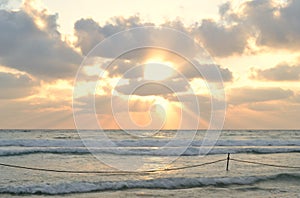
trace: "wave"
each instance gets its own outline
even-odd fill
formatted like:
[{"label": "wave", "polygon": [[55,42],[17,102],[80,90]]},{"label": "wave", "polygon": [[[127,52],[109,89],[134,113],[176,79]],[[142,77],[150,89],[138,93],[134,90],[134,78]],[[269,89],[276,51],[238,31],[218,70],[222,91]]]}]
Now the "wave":
[{"label": "wave", "polygon": [[60,194],[81,193],[95,192],[100,191],[115,190],[134,189],[138,188],[151,189],[179,189],[199,187],[212,186],[221,187],[233,185],[252,185],[259,182],[274,181],[291,181],[293,180],[299,182],[300,180],[300,175],[287,173],[265,176],[230,177],[221,177],[199,178],[160,178],[148,180],[136,180],[114,181],[88,182],[84,181],[71,182],[48,184],[34,184],[28,185],[10,186],[0,187],[0,194],[35,194],[56,195]]},{"label": "wave", "polygon": [[[92,153],[98,155],[104,154],[127,155],[134,155],[157,156],[180,156],[178,155],[187,156],[195,156],[205,154],[207,150],[204,147],[204,149],[193,147],[189,147],[182,153],[183,148],[158,148],[160,149],[154,148],[133,148],[135,149],[125,147],[121,148],[115,147],[117,148],[95,148],[91,149],[83,148],[48,148],[42,147],[40,148],[13,149],[0,149],[0,156],[12,156],[34,154],[43,154],[47,153],[52,154],[64,154],[79,155],[90,154]],[[263,148],[251,147],[249,148],[214,148],[209,151],[208,155],[225,154],[230,153],[234,154],[243,153],[264,154],[283,153],[300,153],[300,148]]]},{"label": "wave", "polygon": [[[0,140],[0,147],[14,146],[27,147],[85,147],[84,143],[80,140],[67,140],[61,139],[57,140],[45,139],[17,139],[11,140]],[[218,140],[214,146],[300,146],[300,140]],[[171,141],[171,140],[119,140],[114,142],[116,146],[121,147],[161,147],[165,145]],[[203,141],[199,140],[195,140],[191,142],[187,140],[172,140],[172,143],[173,147],[184,146],[188,144],[191,146],[201,146]],[[109,146],[107,142],[99,140],[100,141],[92,140],[86,140],[87,144],[94,145],[98,144],[104,146]],[[207,144],[212,143],[214,142],[208,142]]]}]

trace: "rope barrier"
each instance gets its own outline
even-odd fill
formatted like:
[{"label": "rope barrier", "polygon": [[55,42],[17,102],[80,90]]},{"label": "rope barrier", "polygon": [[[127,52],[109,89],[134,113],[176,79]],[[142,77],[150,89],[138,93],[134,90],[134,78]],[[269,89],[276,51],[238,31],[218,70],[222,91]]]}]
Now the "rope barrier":
[{"label": "rope barrier", "polygon": [[258,162],[243,160],[239,159],[231,158],[231,160],[244,163],[254,164],[268,166],[276,167],[281,168],[287,168],[300,169],[300,167],[290,166],[281,165],[271,164]]},{"label": "rope barrier", "polygon": [[[116,173],[120,174],[121,172],[121,171],[81,171],[63,170],[52,169],[40,168],[30,167],[26,166],[22,166],[10,164],[0,163],[1,167],[2,166],[13,168],[23,169],[39,171],[48,172],[64,173],[68,173],[85,174],[95,173],[96,174],[109,173],[111,174]],[[122,171],[123,172],[121,173],[125,173],[125,171]]]},{"label": "rope barrier", "polygon": [[220,159],[222,160],[218,160],[214,161],[201,164],[186,166],[182,167],[172,168],[163,169],[160,171],[169,171],[178,170],[190,168],[199,167],[201,166],[208,165],[224,161],[227,159]]},{"label": "rope barrier", "polygon": [[226,169],[228,172],[228,168],[229,160],[231,160],[242,163],[246,163],[260,165],[276,167],[281,168],[287,168],[300,169],[300,167],[296,166],[292,166],[280,165],[264,163],[238,159],[232,158],[229,157],[230,153],[228,153],[228,157],[226,159],[222,159],[204,163],[186,166],[170,168],[167,168],[154,170],[138,171],[139,172],[131,171],[84,171],[78,170],[80,171],[70,170],[59,170],[55,169],[39,168],[25,166],[21,166],[12,164],[0,163],[0,166],[3,166],[13,168],[24,169],[31,170],[48,172],[65,173],[86,174],[133,174],[150,173],[154,173],[168,171],[180,170],[185,169],[198,167],[212,164],[224,161],[227,161],[227,165]]},{"label": "rope barrier", "polygon": [[24,169],[31,170],[48,172],[65,173],[85,174],[133,174],[148,173],[152,173],[168,171],[180,170],[190,168],[198,167],[212,164],[216,163],[227,160],[225,159],[220,159],[222,160],[217,160],[215,161],[198,164],[187,166],[178,167],[161,169],[155,170],[141,171],[137,172],[131,171],[81,171],[65,170],[49,169],[43,168],[39,168],[24,166],[14,165],[12,164],[0,163],[0,166],[3,166],[13,168]]}]

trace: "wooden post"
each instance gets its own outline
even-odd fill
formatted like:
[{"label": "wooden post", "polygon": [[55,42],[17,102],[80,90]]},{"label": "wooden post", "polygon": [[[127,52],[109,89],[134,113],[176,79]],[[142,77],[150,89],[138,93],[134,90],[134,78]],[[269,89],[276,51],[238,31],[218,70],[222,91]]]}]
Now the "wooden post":
[{"label": "wooden post", "polygon": [[228,153],[227,160],[226,171],[229,171],[229,163],[230,157],[230,153]]}]

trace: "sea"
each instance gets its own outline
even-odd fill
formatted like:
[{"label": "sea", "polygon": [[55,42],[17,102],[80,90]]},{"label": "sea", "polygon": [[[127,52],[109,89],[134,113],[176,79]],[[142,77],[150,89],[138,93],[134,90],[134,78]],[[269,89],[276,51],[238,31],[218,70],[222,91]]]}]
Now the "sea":
[{"label": "sea", "polygon": [[[191,137],[192,130],[180,131],[182,135],[178,137],[176,130],[142,131],[106,130],[107,131],[86,130],[84,139],[77,130],[6,130],[2,129],[0,133],[0,197],[158,197],[296,197],[300,197],[300,130],[224,130],[212,141],[213,145],[203,145],[203,139],[207,133],[214,133],[214,131],[197,130]],[[193,138],[188,140],[184,139],[185,135]],[[104,133],[106,140],[99,139]],[[107,140],[113,143],[108,145]],[[226,159],[230,153],[229,160]]]}]

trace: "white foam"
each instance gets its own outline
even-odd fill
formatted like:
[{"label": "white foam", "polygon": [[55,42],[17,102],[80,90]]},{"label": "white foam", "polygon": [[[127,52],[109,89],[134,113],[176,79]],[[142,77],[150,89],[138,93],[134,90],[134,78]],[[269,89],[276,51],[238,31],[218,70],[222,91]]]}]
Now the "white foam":
[{"label": "white foam", "polygon": [[[10,140],[0,140],[0,147],[12,146],[33,147],[85,147],[84,143],[80,140],[61,140],[39,139],[16,139]],[[300,140],[218,140],[215,146],[300,146]],[[165,145],[171,141],[171,140],[119,140],[117,141],[113,141],[117,146],[122,147],[161,147]],[[186,140],[172,140],[173,143],[172,144],[174,147],[178,147],[187,145],[190,142]],[[93,145],[99,144],[105,147],[106,142],[99,140],[100,141],[94,140],[87,140],[88,144]],[[191,146],[201,146],[203,141],[199,140],[195,140],[190,143]]]},{"label": "white foam", "polygon": [[131,189],[137,188],[158,189],[175,189],[188,188],[208,186],[217,186],[240,185],[246,185],[253,184],[257,182],[278,179],[287,178],[291,177],[299,179],[299,175],[283,174],[276,174],[278,175],[260,176],[238,177],[226,177],[204,178],[161,178],[149,180],[138,180],[116,181],[87,182],[82,181],[76,182],[63,183],[45,184],[38,184],[0,187],[0,193],[21,194],[44,194],[55,195],[59,194],[80,193],[96,191],[114,190]]},{"label": "white foam", "polygon": [[[98,148],[88,149],[83,147],[75,148],[54,148],[40,147],[30,148],[24,147],[22,148],[13,149],[9,148],[0,148],[0,156],[5,156],[24,155],[41,153],[64,154],[88,154],[92,153],[97,154],[104,154],[127,155],[136,155],[159,156],[177,156],[181,155],[188,156],[195,156],[200,155],[207,150],[197,147],[187,147],[185,151],[182,155],[182,148],[177,148],[173,147],[167,148],[162,148],[158,149],[150,147],[148,148],[130,148],[126,147],[106,148]],[[220,148],[216,147],[209,151],[208,155],[216,154],[239,153],[253,153],[260,154],[279,153],[283,153],[300,152],[300,147],[294,148],[279,148],[275,147],[267,148],[252,147],[248,148]]]}]

